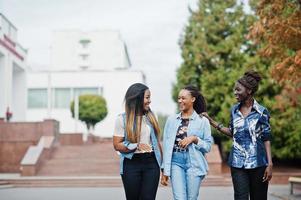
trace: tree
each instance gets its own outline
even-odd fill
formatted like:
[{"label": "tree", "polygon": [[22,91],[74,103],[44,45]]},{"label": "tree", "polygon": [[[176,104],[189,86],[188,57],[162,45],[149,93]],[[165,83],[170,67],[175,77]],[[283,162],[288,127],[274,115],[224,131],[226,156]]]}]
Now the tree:
[{"label": "tree", "polygon": [[[256,53],[256,46],[251,41],[246,39],[249,26],[255,21],[255,16],[243,12],[243,7],[234,0],[230,1],[216,1],[204,0],[199,2],[199,9],[195,11],[191,11],[191,16],[187,27],[180,43],[182,51],[183,62],[177,73],[177,81],[173,89],[173,98],[176,100],[179,89],[188,84],[192,84],[198,86],[205,97],[207,101],[209,114],[213,116],[218,120],[228,124],[230,115],[229,111],[231,107],[235,102],[232,93],[235,81],[248,69],[254,69],[263,73],[267,78],[264,85],[259,93],[265,93],[269,96],[274,96],[277,89],[273,86],[272,81],[266,72],[269,66],[268,60],[260,60]],[[227,139],[214,131],[215,142],[218,143]]]},{"label": "tree", "polygon": [[[268,57],[262,57],[258,52],[262,45],[247,39],[249,27],[256,22],[256,16],[244,13],[241,5],[235,3],[237,1],[215,1],[203,0],[199,2],[199,9],[195,11],[191,11],[191,17],[180,42],[182,52],[183,62],[177,72],[177,81],[174,85],[173,92],[173,97],[176,102],[179,89],[188,84],[193,84],[199,87],[207,100],[208,108],[208,113],[218,121],[225,123],[229,123],[231,105],[235,103],[232,93],[235,81],[249,69],[253,69],[260,72],[263,77],[263,81],[260,86],[255,98],[261,103],[268,108],[271,113],[271,124],[273,133],[272,152],[274,156],[281,159],[290,158],[301,158],[301,146],[300,113],[299,109],[290,109],[286,112],[277,108],[279,96],[284,87],[278,84],[278,80],[274,80],[271,75],[273,71],[271,67],[274,60]],[[226,151],[229,151],[229,140],[214,131],[215,143],[223,143]]]},{"label": "tree", "polygon": [[[217,1],[201,0],[199,4],[199,9],[191,12],[191,17],[180,42],[182,50],[183,63],[177,72],[177,81],[174,85],[173,96],[175,101],[179,89],[188,84],[193,84],[199,87],[207,100],[209,114],[219,121],[225,123],[229,122],[229,111],[235,100],[232,96],[232,89],[235,82],[247,69],[255,69],[263,75],[263,80],[255,98],[261,103],[268,108],[271,114],[271,122],[273,138],[272,143],[272,152],[274,157],[281,159],[301,158],[301,130],[300,81],[299,68],[300,39],[299,35],[300,7],[297,1],[292,0],[288,1],[280,0],[271,1],[259,0],[259,20],[262,26],[258,25],[256,16],[244,13],[241,6],[234,1]],[[214,132],[216,142],[222,141],[229,148],[229,141]],[[294,30],[293,24],[297,25]]]},{"label": "tree", "polygon": [[277,117],[271,121],[274,127],[274,139],[272,149],[276,157],[283,159],[301,158],[301,129],[300,125],[301,117],[301,2],[296,0],[277,0],[271,1],[261,0],[251,1],[256,8],[259,19],[251,27],[249,38],[253,39],[260,47],[259,55],[263,58],[269,58],[271,61],[271,69],[273,78],[282,86],[281,92],[275,97],[276,103],[273,107],[274,112]]},{"label": "tree", "polygon": [[290,83],[294,83],[298,90],[301,88],[301,38],[301,1],[297,0],[276,0],[272,1],[262,0],[253,0],[253,4],[257,4],[256,11],[260,19],[254,23],[251,28],[250,36],[256,43],[261,44],[262,47],[260,52],[262,56],[273,58],[273,65],[272,69],[273,77],[281,83],[283,84]]},{"label": "tree", "polygon": [[[90,95],[80,95],[79,98],[79,119],[85,123],[87,127],[88,131],[90,128],[94,128],[95,125],[99,122],[103,120],[107,115],[107,111],[106,102],[104,98],[98,95],[92,95],[88,94]],[[70,107],[72,114],[73,119],[75,117],[74,106],[74,101],[72,101]]]}]

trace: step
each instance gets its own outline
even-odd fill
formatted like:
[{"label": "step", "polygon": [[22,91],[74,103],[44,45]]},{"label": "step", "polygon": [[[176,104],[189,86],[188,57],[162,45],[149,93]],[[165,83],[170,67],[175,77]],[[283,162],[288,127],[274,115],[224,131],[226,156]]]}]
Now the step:
[{"label": "step", "polygon": [[119,175],[119,157],[113,148],[111,140],[110,142],[102,143],[87,145],[79,145],[57,146],[52,153],[51,158],[43,162],[37,174],[39,176],[92,176],[115,175]]},{"label": "step", "polygon": [[3,189],[14,188],[14,186],[10,184],[6,184],[8,185],[0,185],[0,189]]},{"label": "step", "polygon": [[1,181],[0,179],[0,189],[5,189],[15,187],[12,185],[7,181]]},{"label": "step", "polygon": [[71,160],[51,160],[44,163],[38,173],[38,175],[68,175],[79,176],[96,175],[100,176],[105,175],[118,175],[119,173],[119,162],[107,161],[84,160],[80,161],[76,160],[69,161]]},{"label": "step", "polygon": [[[119,175],[115,175],[109,176],[110,175],[106,176],[43,176],[25,177],[21,177],[3,178],[2,185],[8,187],[12,187],[12,185],[16,187],[121,187],[122,183],[121,179]],[[208,175],[203,182],[201,186],[232,186],[232,182],[231,179],[230,174],[225,174],[218,176]],[[283,182],[278,180],[277,183],[271,183],[276,184],[286,184]],[[275,179],[280,179],[279,175],[276,175]],[[285,181],[287,182],[287,178]]]},{"label": "step", "polygon": [[[66,176],[62,177],[56,176],[37,176],[33,177],[25,177],[9,178],[4,181],[16,187],[122,187],[122,182],[120,176],[74,176],[70,177]],[[232,186],[231,179],[226,177],[220,176],[207,176],[201,186]]]},{"label": "step", "polygon": [[6,181],[12,184],[16,187],[118,187],[122,186],[122,182],[120,176],[102,176],[80,177],[48,177],[36,176],[34,177],[24,177],[8,179]]},{"label": "step", "polygon": [[7,185],[9,183],[6,181],[1,181],[0,179],[0,185]]}]

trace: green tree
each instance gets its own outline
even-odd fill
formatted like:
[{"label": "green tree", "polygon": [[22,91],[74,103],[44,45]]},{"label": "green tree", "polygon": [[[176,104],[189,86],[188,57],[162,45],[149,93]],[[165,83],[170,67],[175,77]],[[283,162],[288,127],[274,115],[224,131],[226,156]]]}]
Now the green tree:
[{"label": "green tree", "polygon": [[[275,102],[272,98],[277,94],[279,89],[270,77],[269,70],[270,61],[267,59],[261,59],[256,53],[258,47],[252,41],[245,39],[248,33],[249,27],[255,20],[255,16],[243,12],[243,7],[234,0],[230,1],[218,1],[203,0],[199,2],[199,9],[195,11],[191,11],[191,16],[183,37],[180,43],[182,51],[183,62],[177,73],[177,81],[173,89],[173,96],[175,100],[179,89],[185,85],[190,84],[198,86],[206,98],[208,106],[208,113],[217,120],[227,124],[230,119],[230,108],[236,102],[232,95],[235,82],[246,70],[251,69],[257,70],[264,76],[264,80],[258,92],[257,100],[265,105],[270,110]],[[227,138],[214,130],[213,134],[215,139],[215,142],[219,144],[223,141],[228,141]],[[223,146],[229,147],[229,141],[228,144]]]},{"label": "green tree", "polygon": [[[232,94],[235,81],[249,69],[253,69],[260,72],[264,77],[255,98],[270,110],[273,140],[272,141],[272,152],[274,157],[281,159],[292,159],[301,158],[301,113],[300,98],[301,90],[299,86],[300,76],[296,73],[291,75],[289,69],[299,70],[298,66],[301,62],[299,58],[300,46],[293,42],[298,37],[292,33],[300,31],[300,26],[293,30],[292,25],[300,22],[300,6],[296,0],[290,0],[288,5],[285,0],[269,1],[259,0],[259,19],[254,15],[244,13],[241,5],[234,0],[226,1],[218,0],[214,1],[201,0],[197,11],[191,11],[191,17],[180,42],[182,52],[183,62],[177,72],[177,80],[173,88],[173,97],[176,102],[179,89],[188,84],[192,84],[198,86],[206,98],[208,106],[208,113],[218,121],[228,124],[230,115],[229,111],[235,100]],[[214,131],[214,136],[217,143],[222,142],[228,151],[231,141]],[[284,61],[288,60],[294,59],[294,66]],[[286,84],[294,82],[297,87],[293,88],[291,84]],[[280,72],[275,71],[277,66],[281,68]],[[289,30],[283,27],[289,26]]]},{"label": "green tree", "polygon": [[[79,98],[79,120],[83,121],[86,125],[88,130],[93,129],[96,124],[104,119],[107,115],[107,110],[106,103],[105,99],[101,96],[97,95],[92,95],[88,94],[86,95],[80,95]],[[72,114],[73,119],[75,117],[74,106],[74,101],[72,101],[70,107]]]}]

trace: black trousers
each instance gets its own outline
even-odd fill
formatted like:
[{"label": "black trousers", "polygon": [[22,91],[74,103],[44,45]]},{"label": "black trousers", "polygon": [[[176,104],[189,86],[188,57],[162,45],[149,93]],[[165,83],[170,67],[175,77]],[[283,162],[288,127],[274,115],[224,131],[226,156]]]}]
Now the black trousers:
[{"label": "black trousers", "polygon": [[129,159],[125,158],[123,165],[123,172],[122,179],[124,187],[127,200],[155,200],[159,182],[160,174],[160,169],[156,160],[154,153],[134,154],[133,158]]},{"label": "black trousers", "polygon": [[262,182],[262,181],[266,167],[264,166],[265,167],[260,167],[252,169],[237,168],[231,167],[231,173],[234,190],[234,199],[237,200],[249,200],[250,196],[250,200],[267,200],[268,182]]}]

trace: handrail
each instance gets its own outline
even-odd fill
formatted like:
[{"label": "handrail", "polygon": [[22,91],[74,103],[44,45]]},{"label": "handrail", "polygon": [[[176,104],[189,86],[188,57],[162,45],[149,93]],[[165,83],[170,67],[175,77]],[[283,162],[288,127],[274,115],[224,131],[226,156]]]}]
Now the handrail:
[{"label": "handrail", "polygon": [[38,162],[42,154],[44,148],[50,148],[54,140],[54,136],[42,136],[39,141],[39,143],[35,146],[30,146],[26,153],[21,162],[21,165],[36,165]]}]

